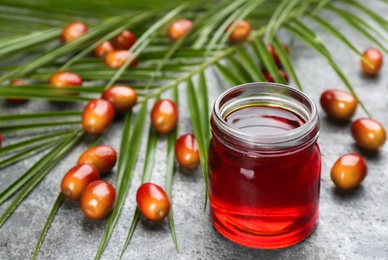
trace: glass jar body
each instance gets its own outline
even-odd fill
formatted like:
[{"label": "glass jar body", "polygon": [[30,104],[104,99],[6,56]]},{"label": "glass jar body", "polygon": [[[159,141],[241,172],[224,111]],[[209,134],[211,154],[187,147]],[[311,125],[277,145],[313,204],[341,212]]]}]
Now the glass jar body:
[{"label": "glass jar body", "polygon": [[[317,224],[320,186],[321,158],[319,147],[316,142],[319,126],[318,121],[310,127],[309,135],[296,133],[296,138],[290,138],[292,142],[286,141],[280,136],[269,135],[270,141],[265,143],[266,136],[260,136],[260,142],[253,138],[245,137],[240,138],[233,130],[225,131],[219,125],[217,121],[221,118],[216,116],[214,111],[211,119],[212,131],[212,137],[209,147],[209,182],[210,212],[213,225],[224,236],[233,241],[246,246],[266,249],[287,247],[304,239],[314,231]],[[308,112],[302,118],[306,122],[310,120]],[[234,93],[230,99],[237,99],[240,97]],[[272,105],[270,99],[266,99],[268,106]],[[275,141],[282,138],[280,142]]]}]

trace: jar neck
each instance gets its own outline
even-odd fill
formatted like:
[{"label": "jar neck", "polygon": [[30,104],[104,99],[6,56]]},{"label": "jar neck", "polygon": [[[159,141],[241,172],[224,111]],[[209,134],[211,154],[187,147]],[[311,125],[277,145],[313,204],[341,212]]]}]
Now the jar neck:
[{"label": "jar neck", "polygon": [[[228,146],[243,149],[268,153],[282,152],[311,145],[316,142],[319,134],[319,119],[316,107],[313,101],[302,92],[288,86],[274,83],[250,83],[235,87],[223,93],[215,102],[212,113],[211,120],[211,125],[213,137]],[[304,123],[298,127],[281,133],[255,133],[244,131],[228,123],[225,119],[227,115],[231,112],[247,105],[268,106],[276,107],[290,111],[302,119]]]}]

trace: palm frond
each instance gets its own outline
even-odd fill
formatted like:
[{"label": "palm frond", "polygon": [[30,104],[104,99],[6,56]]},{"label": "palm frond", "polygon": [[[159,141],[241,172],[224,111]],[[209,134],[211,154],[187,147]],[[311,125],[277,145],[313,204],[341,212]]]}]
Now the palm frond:
[{"label": "palm frond", "polygon": [[97,252],[95,258],[100,259],[108,242],[119,217],[130,183],[131,178],[136,161],[141,141],[141,137],[143,132],[147,109],[147,102],[143,102],[142,106],[131,129],[131,116],[130,112],[126,117],[125,124],[123,131],[123,139],[119,158],[116,183],[117,197],[115,206],[113,211],[109,217],[106,227]]},{"label": "palm frond", "polygon": [[[158,135],[154,129],[151,126],[149,129],[147,141],[147,145],[145,157],[145,162],[143,166],[142,180],[141,181],[142,183],[149,182],[151,178],[152,172],[154,165],[156,149],[158,139]],[[122,258],[129,243],[135,231],[140,215],[140,210],[136,207],[131,223],[131,225],[128,231],[127,237],[122,249],[120,256]],[[155,103],[159,98],[160,97],[155,97]]]}]

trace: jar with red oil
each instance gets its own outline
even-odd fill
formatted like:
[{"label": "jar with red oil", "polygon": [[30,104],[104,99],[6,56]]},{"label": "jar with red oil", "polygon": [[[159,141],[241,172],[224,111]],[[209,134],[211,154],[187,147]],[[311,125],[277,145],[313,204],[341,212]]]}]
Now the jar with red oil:
[{"label": "jar with red oil", "polygon": [[213,225],[225,237],[244,246],[266,249],[282,248],[290,246],[303,240],[315,230],[317,223],[320,186],[321,156],[317,141],[319,133],[319,120],[316,106],[310,98],[296,89],[283,85],[272,83],[251,83],[235,87],[225,92],[216,100],[211,117],[212,138],[209,147],[209,180],[210,212]]}]

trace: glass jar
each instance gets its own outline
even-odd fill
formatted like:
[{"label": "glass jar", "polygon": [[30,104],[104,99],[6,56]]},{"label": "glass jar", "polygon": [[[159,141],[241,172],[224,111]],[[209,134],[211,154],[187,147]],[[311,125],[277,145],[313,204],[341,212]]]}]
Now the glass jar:
[{"label": "glass jar", "polygon": [[317,224],[320,184],[321,156],[317,140],[319,133],[319,119],[315,103],[302,92],[284,85],[272,83],[249,83],[232,88],[222,94],[215,102],[211,117],[212,138],[209,147],[209,182],[210,212],[213,225],[223,235],[234,242],[250,247],[270,249],[287,247],[303,240],[315,230]]}]

